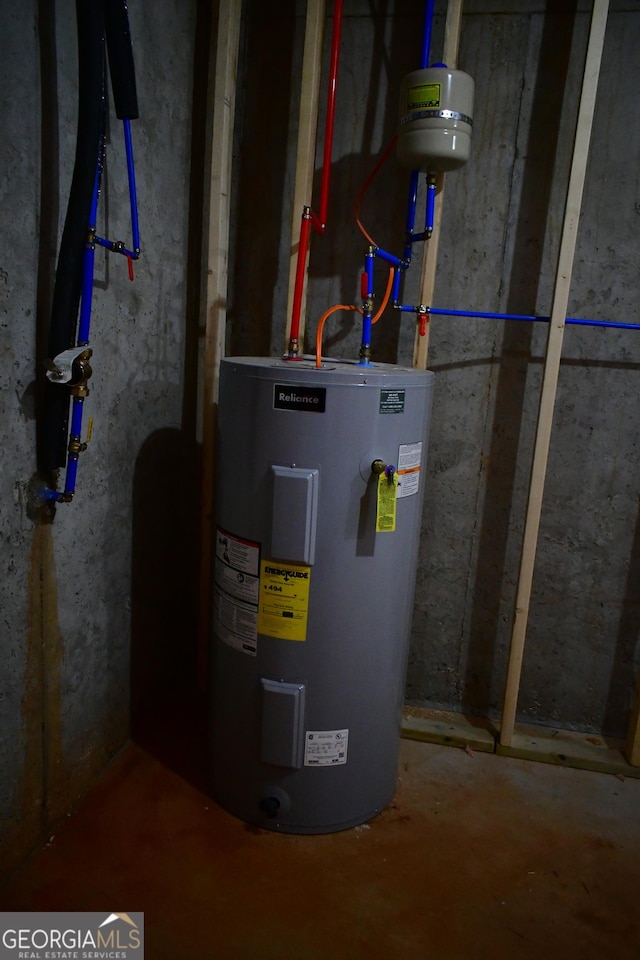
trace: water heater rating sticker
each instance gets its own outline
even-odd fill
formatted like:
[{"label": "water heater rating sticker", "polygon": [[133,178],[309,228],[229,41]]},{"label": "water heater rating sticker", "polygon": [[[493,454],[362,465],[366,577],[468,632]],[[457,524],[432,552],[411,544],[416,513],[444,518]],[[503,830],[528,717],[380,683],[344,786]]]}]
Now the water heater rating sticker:
[{"label": "water heater rating sticker", "polygon": [[349,732],[347,729],[328,731],[306,731],[305,736],[305,751],[304,762],[305,766],[330,766],[342,764],[346,764]]},{"label": "water heater rating sticker", "polygon": [[405,408],[405,395],[406,391],[403,389],[381,389],[380,393],[379,410],[380,414],[396,414],[403,413]]},{"label": "water heater rating sticker", "polygon": [[306,637],[311,567],[291,564],[281,565],[278,561],[268,560],[261,563],[258,629],[260,633],[271,637],[296,641],[305,641]]}]

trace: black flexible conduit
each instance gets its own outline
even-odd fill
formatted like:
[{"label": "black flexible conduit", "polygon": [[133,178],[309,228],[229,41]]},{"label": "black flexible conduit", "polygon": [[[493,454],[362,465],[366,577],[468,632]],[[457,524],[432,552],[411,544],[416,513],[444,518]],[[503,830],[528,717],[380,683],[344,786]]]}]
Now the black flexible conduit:
[{"label": "black flexible conduit", "polygon": [[[58,258],[51,313],[49,341],[49,356],[52,360],[61,352],[74,345],[82,283],[84,255],[93,190],[104,125],[104,20],[102,4],[91,0],[76,0],[78,44],[78,113],[76,154],[67,210]],[[46,382],[41,422],[41,470],[52,471],[65,464],[69,410],[69,393],[68,388]]]},{"label": "black flexible conduit", "polygon": [[104,0],[105,26],[111,84],[116,115],[120,119],[135,119],[139,117],[133,55],[126,0]]},{"label": "black flexible conduit", "polygon": [[[51,361],[63,351],[75,345],[79,305],[81,296],[85,248],[97,166],[102,146],[105,122],[105,32],[107,41],[112,87],[117,117],[133,119],[138,117],[137,95],[126,0],[76,0],[78,51],[78,114],[75,162],[57,265],[52,304],[48,350]],[[67,387],[46,380],[39,429],[40,470],[48,475],[66,463],[70,395]]]}]

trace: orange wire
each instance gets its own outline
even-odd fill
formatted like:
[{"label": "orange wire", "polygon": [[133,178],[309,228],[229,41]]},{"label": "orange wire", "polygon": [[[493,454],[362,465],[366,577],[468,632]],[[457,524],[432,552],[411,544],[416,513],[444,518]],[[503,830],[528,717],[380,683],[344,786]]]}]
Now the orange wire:
[{"label": "orange wire", "polygon": [[394,268],[390,266],[386,290],[381,304],[377,312],[372,318],[372,324],[375,324],[381,316],[387,306],[390,296],[394,278]]},{"label": "orange wire", "polygon": [[318,323],[316,334],[316,367],[320,369],[322,360],[322,334],[325,321],[331,314],[339,310],[355,311],[362,313],[361,309],[353,305],[337,304],[327,310],[321,317]]},{"label": "orange wire", "polygon": [[[329,316],[340,310],[353,311],[362,314],[362,309],[354,305],[337,304],[328,309],[319,319],[316,334],[316,368],[320,368],[322,361],[322,337],[324,325]],[[392,288],[394,276],[394,268],[390,266],[386,290],[381,305],[372,320],[372,324],[377,322],[387,306],[390,296]]]},{"label": "orange wire", "polygon": [[371,172],[365,181],[359,192],[354,205],[354,214],[357,225],[363,235],[372,246],[377,247],[379,246],[368,233],[359,218],[359,211],[362,200],[371,183],[388,157],[396,143],[398,138],[396,133],[390,141]]}]

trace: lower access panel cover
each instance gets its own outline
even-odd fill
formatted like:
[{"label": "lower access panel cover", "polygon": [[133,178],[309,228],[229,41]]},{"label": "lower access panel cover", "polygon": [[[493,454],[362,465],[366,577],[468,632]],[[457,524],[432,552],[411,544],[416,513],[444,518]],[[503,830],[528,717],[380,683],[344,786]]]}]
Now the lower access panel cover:
[{"label": "lower access panel cover", "polygon": [[304,715],[305,687],[301,684],[295,684],[261,678],[263,695],[262,702],[262,721],[261,758],[264,763],[291,768],[301,768],[304,746]]}]

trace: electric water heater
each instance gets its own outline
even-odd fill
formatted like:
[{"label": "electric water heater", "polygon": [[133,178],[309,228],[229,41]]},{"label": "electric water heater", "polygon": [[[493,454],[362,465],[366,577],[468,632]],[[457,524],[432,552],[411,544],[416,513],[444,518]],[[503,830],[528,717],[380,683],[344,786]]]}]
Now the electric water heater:
[{"label": "electric water heater", "polygon": [[467,73],[441,65],[412,71],[405,77],[401,87],[400,100],[400,115],[397,150],[399,161],[407,168],[433,174],[457,169],[469,160],[470,151],[474,95],[474,81]]},{"label": "electric water heater", "polygon": [[212,777],[214,796],[228,811],[251,823],[282,832],[322,834],[354,826],[378,814],[393,796],[396,782],[400,729],[420,530],[433,373],[392,365],[326,361],[319,370],[312,361],[242,357],[222,360],[220,381],[216,497],[215,574],[212,673]]}]

